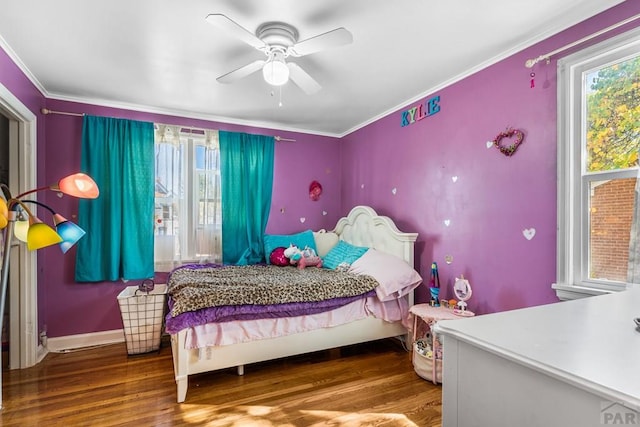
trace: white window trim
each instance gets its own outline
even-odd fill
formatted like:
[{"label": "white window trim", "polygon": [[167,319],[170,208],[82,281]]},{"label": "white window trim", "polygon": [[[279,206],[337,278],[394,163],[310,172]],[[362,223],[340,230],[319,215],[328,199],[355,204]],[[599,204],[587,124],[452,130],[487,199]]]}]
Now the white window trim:
[{"label": "white window trim", "polygon": [[[161,142],[183,147],[183,181],[185,185],[184,202],[179,205],[179,217],[184,229],[189,231],[185,233],[174,235],[175,238],[180,239],[181,248],[184,248],[180,259],[163,260],[153,259],[156,271],[167,272],[179,265],[205,262],[221,262],[222,253],[215,253],[220,258],[199,256],[196,251],[195,245],[196,235],[199,228],[198,219],[199,212],[196,201],[198,197],[196,187],[198,180],[198,170],[196,170],[196,150],[198,146],[219,148],[218,130],[193,128],[179,125],[167,125],[155,123],[155,126],[166,126],[178,131],[170,141],[165,140]],[[220,241],[221,235],[215,237]]]},{"label": "white window trim", "polygon": [[[581,161],[584,157],[581,144],[583,131],[581,117],[577,112],[582,108],[582,76],[584,72],[637,55],[640,51],[640,27],[639,27],[563,58],[558,61],[558,78],[557,109],[558,113],[557,136],[557,178],[558,182],[557,201],[557,266],[556,283],[551,284],[560,300],[573,299],[621,291],[633,285],[623,286],[585,279],[586,272],[581,271],[587,263],[581,261],[589,249],[583,232],[586,228],[588,200],[588,186],[581,184],[579,191],[577,183],[583,182]],[[637,177],[637,171],[630,171],[629,176]]]}]

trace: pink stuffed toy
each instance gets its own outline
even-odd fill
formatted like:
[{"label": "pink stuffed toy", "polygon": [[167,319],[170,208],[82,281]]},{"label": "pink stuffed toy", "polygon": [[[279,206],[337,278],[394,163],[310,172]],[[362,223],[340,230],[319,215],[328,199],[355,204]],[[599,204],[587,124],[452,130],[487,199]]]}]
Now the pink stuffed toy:
[{"label": "pink stuffed toy", "polygon": [[322,259],[316,255],[316,251],[311,248],[306,247],[302,251],[294,245],[290,245],[290,247],[285,250],[284,254],[290,261],[291,265],[296,265],[300,269],[306,268],[307,266],[311,266],[322,267]]}]

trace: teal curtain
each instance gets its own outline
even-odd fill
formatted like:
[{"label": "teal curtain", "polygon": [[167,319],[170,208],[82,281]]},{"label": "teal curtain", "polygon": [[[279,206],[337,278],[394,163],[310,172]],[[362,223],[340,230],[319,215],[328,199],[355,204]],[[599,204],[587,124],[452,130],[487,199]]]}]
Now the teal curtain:
[{"label": "teal curtain", "polygon": [[263,237],[268,220],[271,203],[273,179],[274,149],[275,143],[273,137],[219,131],[221,164],[222,229],[223,263],[241,265],[254,264],[264,260]]},{"label": "teal curtain", "polygon": [[88,233],[77,243],[75,279],[79,282],[114,281],[120,279],[142,279],[154,277],[154,246],[153,225],[154,203],[154,129],[152,123],[104,117],[85,116],[83,120],[81,162],[81,170],[91,176],[99,186],[100,196],[93,200],[79,200],[78,225]]}]

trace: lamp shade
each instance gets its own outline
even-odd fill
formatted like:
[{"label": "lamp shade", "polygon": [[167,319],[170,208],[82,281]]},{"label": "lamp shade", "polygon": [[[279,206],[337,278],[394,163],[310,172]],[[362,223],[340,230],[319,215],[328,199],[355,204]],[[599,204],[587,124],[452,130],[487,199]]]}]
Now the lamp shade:
[{"label": "lamp shade", "polygon": [[62,238],[49,226],[45,224],[36,217],[30,217],[30,223],[27,234],[27,248],[30,250],[36,250],[62,242]]},{"label": "lamp shade", "polygon": [[99,196],[99,188],[93,179],[87,175],[82,173],[76,173],[61,179],[58,184],[58,190],[65,194],[80,198],[94,199]]},{"label": "lamp shade", "polygon": [[1,229],[5,228],[8,224],[8,206],[6,202],[3,198],[0,197],[0,229]]},{"label": "lamp shade", "polygon": [[64,254],[87,233],[84,230],[75,224],[69,221],[60,214],[54,214],[54,221],[57,234],[62,238],[62,242],[58,245]]},{"label": "lamp shade", "polygon": [[19,240],[23,242],[27,242],[27,237],[29,226],[29,220],[17,220],[14,225],[14,236]]},{"label": "lamp shade", "polygon": [[266,82],[274,86],[280,86],[285,84],[289,78],[289,69],[284,59],[284,55],[279,52],[275,52],[271,58],[266,63],[263,67],[263,76]]}]

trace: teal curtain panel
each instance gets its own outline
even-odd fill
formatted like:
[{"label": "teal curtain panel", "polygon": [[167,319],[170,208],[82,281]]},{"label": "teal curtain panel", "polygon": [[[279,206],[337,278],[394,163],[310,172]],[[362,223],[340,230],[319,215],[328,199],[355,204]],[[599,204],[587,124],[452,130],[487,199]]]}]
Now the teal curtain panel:
[{"label": "teal curtain panel", "polygon": [[223,264],[245,265],[257,263],[264,260],[263,238],[269,216],[272,194],[275,142],[274,137],[219,131],[221,163],[221,183]]},{"label": "teal curtain panel", "polygon": [[91,176],[100,187],[100,196],[93,201],[80,200],[78,223],[88,234],[78,242],[75,276],[77,282],[113,281],[121,279],[143,279],[154,277],[154,244],[153,225],[154,203],[154,132],[153,123],[105,117],[85,116],[83,120],[81,155],[81,170]]}]

